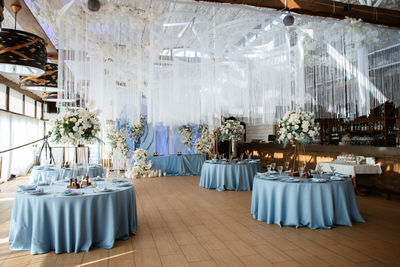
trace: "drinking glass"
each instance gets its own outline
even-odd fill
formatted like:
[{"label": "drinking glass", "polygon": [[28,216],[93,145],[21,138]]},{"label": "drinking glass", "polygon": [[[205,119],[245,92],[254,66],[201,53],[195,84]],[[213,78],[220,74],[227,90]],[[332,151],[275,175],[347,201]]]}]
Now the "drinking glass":
[{"label": "drinking glass", "polygon": [[249,161],[251,158],[251,153],[250,152],[247,156]]},{"label": "drinking glass", "polygon": [[244,154],[242,152],[240,155],[240,160],[242,161],[244,157]]},{"label": "drinking glass", "polygon": [[303,167],[305,170],[307,163],[306,162],[303,162]]},{"label": "drinking glass", "polygon": [[300,176],[301,175],[304,173],[304,167],[299,167]]},{"label": "drinking glass", "polygon": [[274,172],[276,165],[275,161],[274,163],[271,163],[271,168]]},{"label": "drinking glass", "polygon": [[271,170],[271,165],[267,165],[268,174]]},{"label": "drinking glass", "polygon": [[221,155],[221,159],[225,159],[225,154],[223,152]]},{"label": "drinking glass", "polygon": [[278,171],[280,176],[282,176],[283,166],[278,166]]},{"label": "drinking glass", "polygon": [[334,177],[335,175],[336,168],[332,165],[330,165],[330,168],[333,174]]},{"label": "drinking glass", "polygon": [[289,169],[290,162],[289,164],[289,162],[285,162],[285,170],[288,171]]}]

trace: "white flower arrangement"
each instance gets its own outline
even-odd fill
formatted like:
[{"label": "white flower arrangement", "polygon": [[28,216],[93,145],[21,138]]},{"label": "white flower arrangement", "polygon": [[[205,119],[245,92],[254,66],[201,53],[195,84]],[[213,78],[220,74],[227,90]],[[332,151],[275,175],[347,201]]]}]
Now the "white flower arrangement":
[{"label": "white flower arrangement", "polygon": [[91,112],[82,108],[77,109],[68,109],[65,113],[59,114],[57,118],[51,121],[53,126],[53,130],[51,134],[52,140],[56,143],[70,144],[74,145],[85,144],[91,144],[101,139],[96,136],[100,129],[100,123],[98,117],[100,111],[98,110]]},{"label": "white flower arrangement", "polygon": [[152,162],[150,161],[147,162],[143,161],[136,161],[131,168],[128,169],[126,173],[126,176],[130,178],[136,178],[146,176],[150,170],[152,166]]},{"label": "white flower arrangement", "polygon": [[200,131],[200,137],[196,140],[195,145],[195,151],[200,154],[209,153],[213,148],[215,140],[214,139],[214,135],[209,129],[207,125],[201,125],[200,128],[199,133]]},{"label": "white flower arrangement", "polygon": [[149,156],[149,154],[147,150],[141,148],[136,150],[135,149],[133,156],[133,158],[136,162],[143,161],[143,162],[146,161]]},{"label": "white flower arrangement", "polygon": [[188,124],[187,125],[183,125],[179,127],[178,131],[182,136],[183,142],[186,146],[189,151],[191,150],[193,141],[193,133],[192,126]]},{"label": "white flower arrangement", "polygon": [[152,166],[152,162],[150,161],[146,162],[146,161],[149,156],[149,154],[147,150],[141,148],[137,150],[134,153],[133,157],[135,161],[131,168],[130,167],[126,173],[127,178],[128,177],[135,178],[147,175],[147,174],[150,170]]},{"label": "white flower arrangement", "polygon": [[142,135],[143,135],[145,126],[145,118],[144,116],[140,116],[140,118],[139,123],[135,124],[129,124],[130,131],[130,135],[134,142],[137,142]]},{"label": "white flower arrangement", "polygon": [[240,123],[240,121],[234,120],[227,120],[224,125],[223,124],[220,128],[220,133],[219,140],[222,142],[228,141],[243,142],[245,131],[244,127]]},{"label": "white flower arrangement", "polygon": [[293,144],[296,142],[302,144],[310,144],[318,133],[318,127],[315,126],[314,119],[314,114],[306,111],[301,111],[300,107],[297,107],[296,110],[289,111],[284,115],[283,119],[279,121],[279,126],[280,128],[279,133],[279,137],[278,141],[285,146],[289,143]]},{"label": "white flower arrangement", "polygon": [[114,149],[116,149],[123,157],[128,158],[131,150],[131,148],[128,142],[129,140],[128,134],[126,129],[124,128],[123,127],[120,131],[115,127],[111,128],[113,129],[108,130],[107,137],[109,145]]}]

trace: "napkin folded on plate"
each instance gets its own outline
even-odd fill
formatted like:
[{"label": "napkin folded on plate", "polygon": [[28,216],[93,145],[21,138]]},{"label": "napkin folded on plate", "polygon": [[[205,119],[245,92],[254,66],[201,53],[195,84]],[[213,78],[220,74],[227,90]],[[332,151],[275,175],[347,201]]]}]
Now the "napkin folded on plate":
[{"label": "napkin folded on plate", "polygon": [[26,191],[23,193],[28,194],[39,194],[44,193],[44,192],[43,188],[38,188],[40,189]]},{"label": "napkin folded on plate", "polygon": [[115,186],[120,187],[125,187],[132,186],[132,183],[124,181],[119,183]]},{"label": "napkin folded on plate", "polygon": [[96,181],[104,181],[104,178],[103,178],[99,176],[98,176],[94,178],[91,178]]},{"label": "napkin folded on plate", "polygon": [[126,182],[122,179],[114,179],[116,178],[112,179],[112,183],[121,183]]},{"label": "napkin folded on plate", "polygon": [[332,176],[329,178],[334,181],[343,181],[346,179],[344,177]]},{"label": "napkin folded on plate", "polygon": [[61,193],[61,194],[65,196],[67,196],[80,195],[84,193],[80,191],[70,190],[72,189],[68,189],[64,191]]},{"label": "napkin folded on plate", "polygon": [[37,186],[35,185],[20,185],[19,188],[23,191],[35,190]]},{"label": "napkin folded on plate", "polygon": [[98,192],[108,192],[113,191],[113,189],[105,187],[103,188],[97,187]]},{"label": "napkin folded on plate", "polygon": [[320,183],[328,182],[329,180],[330,179],[318,178],[311,178],[310,180],[311,182]]}]

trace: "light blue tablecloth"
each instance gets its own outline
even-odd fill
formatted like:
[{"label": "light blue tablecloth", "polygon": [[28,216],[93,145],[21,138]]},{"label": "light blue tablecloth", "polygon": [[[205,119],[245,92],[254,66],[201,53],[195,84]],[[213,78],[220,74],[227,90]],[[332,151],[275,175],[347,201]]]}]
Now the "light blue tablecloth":
[{"label": "light blue tablecloth", "polygon": [[307,226],[312,229],[321,228],[329,229],[337,225],[344,225],[351,226],[352,222],[365,222],[359,211],[357,202],[351,178],[349,178],[344,181],[332,181],[324,183],[312,183],[303,178],[301,183],[291,183],[279,181],[270,181],[261,179],[255,176],[252,195],[251,212],[254,218],[260,221],[265,221],[270,224],[277,224],[281,226],[290,226],[303,227]]},{"label": "light blue tablecloth", "polygon": [[163,173],[166,172],[168,176],[187,175],[200,175],[203,164],[205,160],[204,155],[198,154],[191,155],[180,155],[182,156],[174,155],[169,155],[153,156],[149,157],[149,160],[152,161],[152,169],[161,169]]},{"label": "light blue tablecloth", "polygon": [[[53,179],[53,181],[55,181],[66,178],[71,178],[72,170],[71,168],[63,168],[63,171],[61,171],[61,168],[54,165],[50,165],[48,166],[36,166],[32,169],[30,177],[30,183],[33,184],[37,181],[44,183],[48,182],[49,181],[44,181],[42,175],[43,173],[47,174],[49,179]],[[91,178],[99,176],[102,177],[104,172],[103,168],[101,165],[97,164],[89,164],[88,169],[90,179]],[[80,166],[81,169],[84,169],[84,166]],[[75,169],[74,173],[76,174],[77,170]],[[60,176],[62,175],[63,177]]]},{"label": "light blue tablecloth", "polygon": [[200,181],[199,186],[210,189],[216,189],[217,191],[232,190],[240,191],[243,190],[251,190],[253,186],[253,181],[255,174],[261,170],[261,162],[253,162],[245,161],[242,163],[234,163],[230,164],[224,163],[215,163],[205,162],[202,169]]},{"label": "light blue tablecloth", "polygon": [[[63,196],[55,194],[37,195],[28,195],[21,192],[16,192],[11,219],[9,238],[11,244],[10,249],[15,250],[30,250],[32,254],[46,253],[54,249],[56,253],[88,251],[92,245],[103,248],[113,248],[115,239],[128,239],[130,235],[135,234],[138,225],[137,216],[135,189],[133,185],[129,187],[120,187],[114,192],[94,193],[92,188],[79,189],[86,193],[78,196]],[[51,187],[53,192],[65,190],[67,183],[62,183]],[[45,186],[45,191],[50,190],[50,186]]]}]

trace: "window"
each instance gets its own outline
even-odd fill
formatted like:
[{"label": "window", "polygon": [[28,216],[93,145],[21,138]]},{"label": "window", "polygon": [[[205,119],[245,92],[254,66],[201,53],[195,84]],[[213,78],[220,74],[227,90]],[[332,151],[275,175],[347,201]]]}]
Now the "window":
[{"label": "window", "polygon": [[10,88],[9,110],[16,113],[23,114],[23,95],[20,93]]},{"label": "window", "polygon": [[4,84],[0,84],[0,109],[4,109],[5,111],[6,107],[6,98],[7,100],[6,91],[6,86]]},{"label": "window", "polygon": [[36,112],[36,117],[37,119],[41,119],[42,117],[42,103],[38,102],[37,103],[36,110],[37,114]]},{"label": "window", "polygon": [[32,117],[35,117],[35,100],[27,96],[25,96],[25,115]]}]

